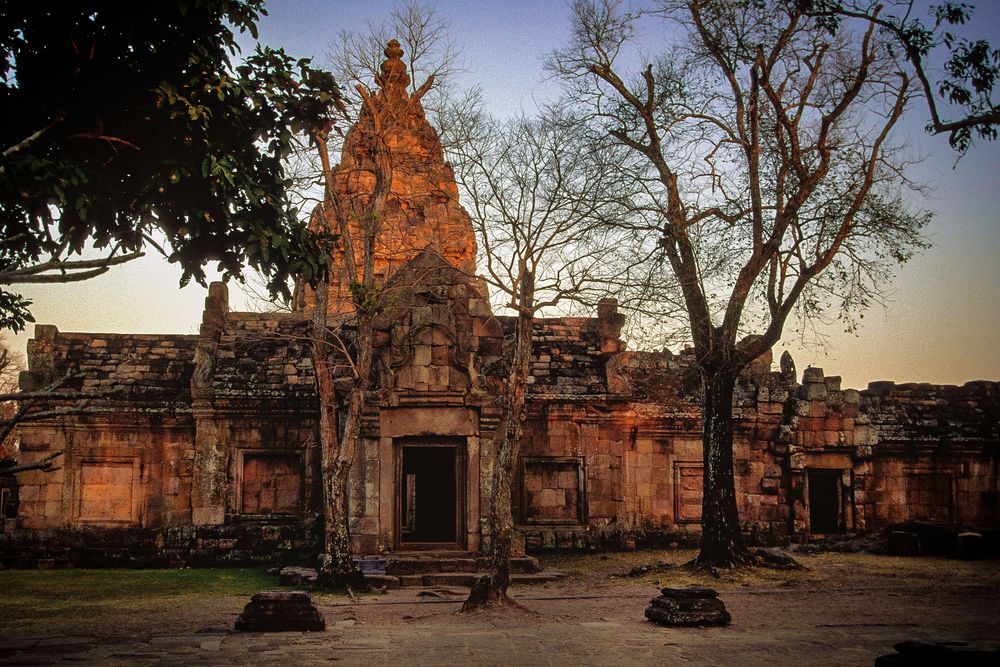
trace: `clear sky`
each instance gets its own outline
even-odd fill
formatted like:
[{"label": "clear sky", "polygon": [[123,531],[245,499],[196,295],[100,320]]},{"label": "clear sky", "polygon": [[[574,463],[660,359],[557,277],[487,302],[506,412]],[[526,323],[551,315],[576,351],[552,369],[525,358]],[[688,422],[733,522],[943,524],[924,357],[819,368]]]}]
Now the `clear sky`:
[{"label": "clear sky", "polygon": [[[870,381],[886,379],[917,382],[960,383],[974,379],[1000,380],[1000,142],[979,144],[958,162],[943,137],[928,137],[921,129],[926,119],[922,107],[915,107],[902,136],[927,158],[912,172],[932,189],[922,206],[938,212],[926,233],[935,246],[901,269],[888,308],[875,307],[867,313],[856,335],[843,334],[835,322],[820,329],[829,336],[825,346],[803,346],[794,340],[784,341],[775,352],[775,359],[786,348],[792,352],[800,371],[808,365],[823,367],[828,375],[842,374],[845,386],[862,388]],[[488,109],[497,114],[534,107],[536,102],[556,96],[558,83],[547,79],[542,65],[545,55],[568,39],[569,9],[562,0],[442,0],[430,3],[451,23],[450,37],[462,48],[466,68],[459,85],[481,84]],[[154,256],[117,268],[100,278],[74,285],[26,287],[20,291],[33,300],[35,319],[67,331],[196,333],[206,290],[196,284],[178,290],[179,269]],[[394,3],[380,0],[273,0],[261,25],[261,41],[324,65],[328,46],[341,29],[362,29],[365,21],[386,16]],[[1000,44],[1000,2],[980,1],[976,24],[994,45]],[[27,335],[7,339],[23,351]],[[646,44],[656,44],[656,34],[646,34]],[[234,293],[234,306],[240,308],[244,298]]]}]

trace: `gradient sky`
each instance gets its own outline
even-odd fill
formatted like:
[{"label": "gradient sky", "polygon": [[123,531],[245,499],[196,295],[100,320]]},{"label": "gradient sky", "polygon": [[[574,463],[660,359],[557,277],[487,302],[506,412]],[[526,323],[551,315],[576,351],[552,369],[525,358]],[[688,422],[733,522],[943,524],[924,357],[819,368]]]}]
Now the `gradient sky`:
[{"label": "gradient sky", "polygon": [[[975,379],[1000,380],[1000,142],[978,145],[958,161],[943,137],[929,137],[921,129],[926,119],[923,107],[914,107],[901,136],[926,158],[911,174],[932,188],[922,206],[938,213],[926,232],[934,246],[901,269],[888,308],[874,307],[866,314],[856,334],[844,334],[836,324],[818,327],[828,338],[823,346],[786,339],[774,352],[789,348],[800,371],[808,365],[823,367],[828,375],[843,375],[845,386],[862,388],[870,381],[890,379],[900,382],[960,383]],[[535,103],[558,95],[558,83],[547,79],[542,66],[545,55],[568,39],[569,8],[562,0],[444,0],[431,3],[451,25],[450,36],[462,50],[466,70],[458,85],[481,84],[488,109],[497,115],[534,107]],[[38,322],[56,324],[62,331],[196,333],[206,289],[197,285],[178,289],[179,270],[158,257],[148,257],[77,285],[39,286],[18,290],[34,301],[33,312]],[[260,26],[261,41],[325,66],[327,47],[342,29],[362,29],[366,20],[386,17],[394,3],[376,0],[273,0]],[[1000,2],[981,2],[975,26],[996,46],[1000,41]],[[28,335],[6,336],[16,349],[23,350]],[[238,308],[246,301],[231,287],[233,305]],[[645,44],[655,46],[657,34],[645,34]]]}]

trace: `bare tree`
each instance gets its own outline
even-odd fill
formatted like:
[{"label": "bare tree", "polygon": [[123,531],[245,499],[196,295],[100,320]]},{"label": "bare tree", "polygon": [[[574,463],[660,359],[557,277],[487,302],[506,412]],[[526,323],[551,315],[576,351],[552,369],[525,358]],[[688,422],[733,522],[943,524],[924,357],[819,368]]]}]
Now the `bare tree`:
[{"label": "bare tree", "polygon": [[[339,236],[331,263],[338,275],[327,274],[315,289],[311,312],[312,326],[310,346],[320,407],[319,424],[325,516],[325,556],[320,575],[332,582],[357,580],[358,573],[352,559],[346,493],[349,474],[360,436],[363,411],[371,385],[374,354],[374,321],[380,312],[386,277],[377,265],[376,251],[395,169],[390,138],[434,83],[431,76],[410,95],[406,90],[409,83],[399,43],[392,39],[384,51],[386,58],[375,81],[381,89],[376,91],[359,83],[355,88],[363,103],[358,119],[345,142],[353,158],[350,164],[330,166],[329,124],[312,135],[322,168],[325,197],[314,218],[313,225]],[[364,173],[372,177],[372,192],[342,201],[335,177],[346,168],[345,179],[358,181]],[[350,304],[328,304],[332,280],[345,279],[350,296]],[[350,366],[348,388],[339,390],[335,369],[338,364]],[[338,413],[343,409],[342,423],[338,424]],[[350,342],[343,333],[350,328]]]},{"label": "bare tree", "polygon": [[[17,355],[11,351],[4,340],[0,338],[0,394],[9,396],[16,393],[18,386],[18,375],[23,365]],[[18,444],[15,431],[11,428],[0,440],[0,460],[17,460]],[[2,400],[0,404],[0,428],[6,429],[6,425],[18,411],[17,403],[12,400]]]},{"label": "bare tree", "polygon": [[438,87],[460,70],[460,52],[456,45],[448,39],[449,22],[441,18],[434,6],[411,0],[396,4],[390,12],[389,19],[378,22],[369,20],[361,30],[342,30],[328,49],[328,58],[333,74],[338,81],[358,83],[372,87],[379,76],[385,44],[396,38],[404,52],[404,62],[411,77],[408,92],[413,95],[418,89],[417,81],[433,77]]},{"label": "bare tree", "polygon": [[514,528],[511,507],[511,482],[522,439],[534,320],[539,311],[567,302],[594,302],[593,295],[601,293],[595,279],[617,245],[612,242],[622,210],[622,193],[614,189],[604,162],[607,155],[590,151],[573,119],[552,109],[535,119],[520,117],[508,122],[483,120],[454,155],[458,181],[480,240],[480,264],[487,282],[517,316],[513,348],[500,398],[503,410],[493,447],[495,456],[487,521],[491,530],[489,574],[478,580],[462,610],[469,610],[490,603],[506,603]]},{"label": "bare tree", "polygon": [[372,87],[380,71],[384,45],[391,39],[398,40],[404,52],[404,60],[411,77],[409,92],[415,94],[418,82],[433,77],[435,83],[421,101],[431,123],[438,131],[445,149],[449,150],[453,142],[463,140],[467,135],[455,127],[470,115],[474,115],[480,106],[480,91],[478,87],[459,90],[454,84],[455,76],[463,71],[461,50],[449,37],[450,22],[441,17],[433,5],[412,0],[396,3],[386,21],[367,21],[363,29],[342,31],[328,49],[328,61],[338,81]]},{"label": "bare tree", "polygon": [[[653,223],[655,238],[679,286],[702,379],[704,484],[700,565],[726,565],[749,558],[741,537],[733,472],[733,393],[738,373],[778,341],[790,316],[810,317],[834,308],[849,319],[880,295],[895,266],[925,244],[918,233],[930,216],[909,211],[903,202],[906,156],[890,143],[890,133],[911,98],[911,81],[870,24],[862,34],[842,30],[833,36],[790,2],[660,1],[649,14],[626,12],[617,0],[579,0],[573,4],[573,42],[552,57],[551,66],[563,78],[606,142],[627,146],[637,160],[626,165],[646,194],[633,213]],[[665,20],[664,38],[674,38],[675,49],[633,74],[624,71],[639,20]]]}]

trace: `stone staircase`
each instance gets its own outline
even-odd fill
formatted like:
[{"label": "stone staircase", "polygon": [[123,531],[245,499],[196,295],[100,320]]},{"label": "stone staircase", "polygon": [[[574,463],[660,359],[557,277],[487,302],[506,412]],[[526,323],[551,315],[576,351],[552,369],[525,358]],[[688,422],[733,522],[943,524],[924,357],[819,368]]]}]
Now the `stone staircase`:
[{"label": "stone staircase", "polygon": [[[403,551],[379,556],[371,556],[357,559],[358,564],[364,573],[366,582],[373,586],[384,586],[389,588],[406,587],[437,587],[456,586],[471,587],[477,578],[487,571],[487,559],[470,552],[454,551]],[[542,570],[536,557],[511,558],[511,583],[516,584],[546,583],[565,577],[562,573]]]}]

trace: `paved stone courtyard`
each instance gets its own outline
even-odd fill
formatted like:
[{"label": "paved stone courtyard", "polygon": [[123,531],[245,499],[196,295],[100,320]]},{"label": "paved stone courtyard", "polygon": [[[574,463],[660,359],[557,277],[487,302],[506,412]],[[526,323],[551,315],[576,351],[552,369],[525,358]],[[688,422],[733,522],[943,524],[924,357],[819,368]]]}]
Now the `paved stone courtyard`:
[{"label": "paved stone courtyard", "polygon": [[[230,629],[247,598],[223,595],[195,608],[164,608],[144,617],[126,616],[113,623],[94,626],[85,617],[74,621],[62,632],[39,636],[10,635],[0,620],[0,665],[65,664],[122,665],[145,664],[282,664],[293,667],[334,662],[347,665],[651,665],[680,664],[763,665],[809,664],[872,665],[876,656],[892,652],[893,644],[908,639],[969,641],[994,646],[1000,643],[1000,594],[993,575],[982,580],[915,584],[884,578],[878,583],[848,573],[841,585],[819,588],[781,587],[780,576],[768,585],[723,589],[719,592],[734,620],[730,628],[676,629],[658,627],[643,619],[643,610],[657,590],[646,583],[595,581],[592,588],[578,578],[541,587],[518,587],[513,591],[524,608],[496,610],[472,615],[457,615],[464,589],[438,589],[430,595],[411,588],[360,597],[358,604],[330,596],[317,596],[317,605],[327,620],[327,631],[315,633],[237,633]],[[998,560],[981,564],[985,569],[1000,567]]]}]

